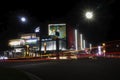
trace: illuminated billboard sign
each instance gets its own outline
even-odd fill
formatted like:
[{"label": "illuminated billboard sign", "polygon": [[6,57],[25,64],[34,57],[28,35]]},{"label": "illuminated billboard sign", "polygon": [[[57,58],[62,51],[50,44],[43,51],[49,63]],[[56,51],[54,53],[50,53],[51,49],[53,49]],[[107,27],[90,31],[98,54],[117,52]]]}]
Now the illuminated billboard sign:
[{"label": "illuminated billboard sign", "polygon": [[35,38],[33,39],[29,39],[25,40],[25,44],[30,44],[28,45],[33,44],[37,44],[38,40],[39,39]]},{"label": "illuminated billboard sign", "polygon": [[17,53],[24,51],[24,48],[17,48],[16,47],[15,52],[19,52]]},{"label": "illuminated billboard sign", "polygon": [[21,46],[25,45],[25,41],[21,39],[14,39],[9,41],[9,46],[15,47],[20,46]]},{"label": "illuminated billboard sign", "polygon": [[35,33],[32,33],[28,34],[23,34],[21,35],[21,39],[27,39],[36,38],[36,34]]},{"label": "illuminated billboard sign", "polygon": [[58,38],[62,39],[66,39],[66,24],[49,24],[48,27],[48,35],[53,35],[58,36]]}]

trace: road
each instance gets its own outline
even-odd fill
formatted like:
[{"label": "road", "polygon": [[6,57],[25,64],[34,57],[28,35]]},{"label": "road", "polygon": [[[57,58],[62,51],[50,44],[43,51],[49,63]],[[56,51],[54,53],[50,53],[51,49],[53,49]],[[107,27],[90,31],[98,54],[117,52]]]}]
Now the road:
[{"label": "road", "polygon": [[13,68],[24,71],[33,75],[34,75],[43,80],[83,80],[81,79],[86,80],[120,80],[119,74],[120,72],[120,59],[109,59],[102,58],[98,59],[87,59],[71,60],[57,60],[47,61],[43,62],[45,61],[24,62],[20,62],[4,63],[0,64],[2,66],[10,67]]}]

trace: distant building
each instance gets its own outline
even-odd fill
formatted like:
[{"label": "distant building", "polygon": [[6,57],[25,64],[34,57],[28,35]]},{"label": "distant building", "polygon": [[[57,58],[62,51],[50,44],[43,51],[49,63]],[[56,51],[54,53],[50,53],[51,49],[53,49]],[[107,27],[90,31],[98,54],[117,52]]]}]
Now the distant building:
[{"label": "distant building", "polygon": [[48,24],[48,35],[44,36],[41,34],[35,33],[21,34],[19,35],[19,39],[15,39],[9,40],[9,46],[13,48],[13,53],[16,54],[22,54],[22,56],[26,56],[26,55],[30,56],[34,56],[41,55],[39,54],[41,51],[41,54],[44,53],[50,53],[54,51],[54,52],[56,51],[71,50],[69,49],[76,50],[76,48],[79,50],[81,50],[81,44],[84,44],[82,43],[81,43],[80,34],[78,30],[76,35],[75,30],[72,26],[65,24]]},{"label": "distant building", "polygon": [[9,45],[12,49],[12,52],[14,56],[12,57],[23,57],[27,55],[31,56],[36,55],[35,53],[39,50],[38,39],[39,39],[36,35],[35,33],[30,33],[28,34],[20,34],[20,38],[19,39],[15,39],[9,40]]}]

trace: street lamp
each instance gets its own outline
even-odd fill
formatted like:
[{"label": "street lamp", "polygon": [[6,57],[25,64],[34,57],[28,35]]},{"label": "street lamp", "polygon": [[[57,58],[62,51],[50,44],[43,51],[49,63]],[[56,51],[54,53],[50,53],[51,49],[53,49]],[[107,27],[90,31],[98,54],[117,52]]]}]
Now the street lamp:
[{"label": "street lamp", "polygon": [[26,18],[25,17],[21,17],[20,19],[22,22],[26,22]]},{"label": "street lamp", "polygon": [[92,19],[93,17],[93,12],[91,11],[87,11],[85,14],[86,19]]},{"label": "street lamp", "polygon": [[93,12],[89,11],[85,13],[86,18],[88,19],[92,19],[93,17]]},{"label": "street lamp", "polygon": [[[82,17],[84,18],[84,20],[89,22],[93,21],[94,18],[94,14],[93,11],[90,10],[84,10],[83,14],[82,14]],[[86,43],[85,40],[83,39],[83,34],[80,34],[80,38],[79,41],[80,41],[80,49],[83,50],[86,48]],[[78,28],[79,25],[76,26]],[[76,45],[76,48],[77,48],[77,45]],[[77,38],[75,39],[76,40]],[[74,43],[77,44],[77,43]],[[75,34],[77,34],[75,33]],[[75,41],[76,42],[76,41]]]}]

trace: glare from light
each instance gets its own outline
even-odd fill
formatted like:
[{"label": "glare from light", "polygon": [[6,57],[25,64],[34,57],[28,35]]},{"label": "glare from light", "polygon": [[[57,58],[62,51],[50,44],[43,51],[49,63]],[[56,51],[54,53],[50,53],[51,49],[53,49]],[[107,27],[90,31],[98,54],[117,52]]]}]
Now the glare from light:
[{"label": "glare from light", "polygon": [[105,43],[101,44],[104,46],[105,46]]},{"label": "glare from light", "polygon": [[20,42],[16,41],[12,42],[10,42],[9,45],[11,46],[15,46],[20,45]]},{"label": "glare from light", "polygon": [[87,11],[85,15],[87,19],[92,19],[93,17],[93,12],[88,11],[88,13]]},{"label": "glare from light", "polygon": [[106,50],[103,50],[103,53],[106,53]]},{"label": "glare from light", "polygon": [[91,43],[89,44],[90,50],[92,50],[92,44]]},{"label": "glare from light", "polygon": [[50,59],[58,59],[55,57],[50,57]]},{"label": "glare from light", "polygon": [[21,17],[21,21],[24,22],[26,22],[26,18],[25,17]]},{"label": "glare from light", "polygon": [[15,48],[15,52],[22,52],[22,49],[21,48],[17,48],[16,50]]},{"label": "glare from light", "polygon": [[98,53],[100,56],[102,52],[101,51],[101,46],[98,46]]},{"label": "glare from light", "polygon": [[2,56],[1,55],[0,60],[7,59],[8,59],[8,57]]},{"label": "glare from light", "polygon": [[28,43],[36,43],[37,41],[37,39],[30,39],[25,41]]},{"label": "glare from light", "polygon": [[65,56],[61,56],[60,59],[67,59],[67,57]]}]

